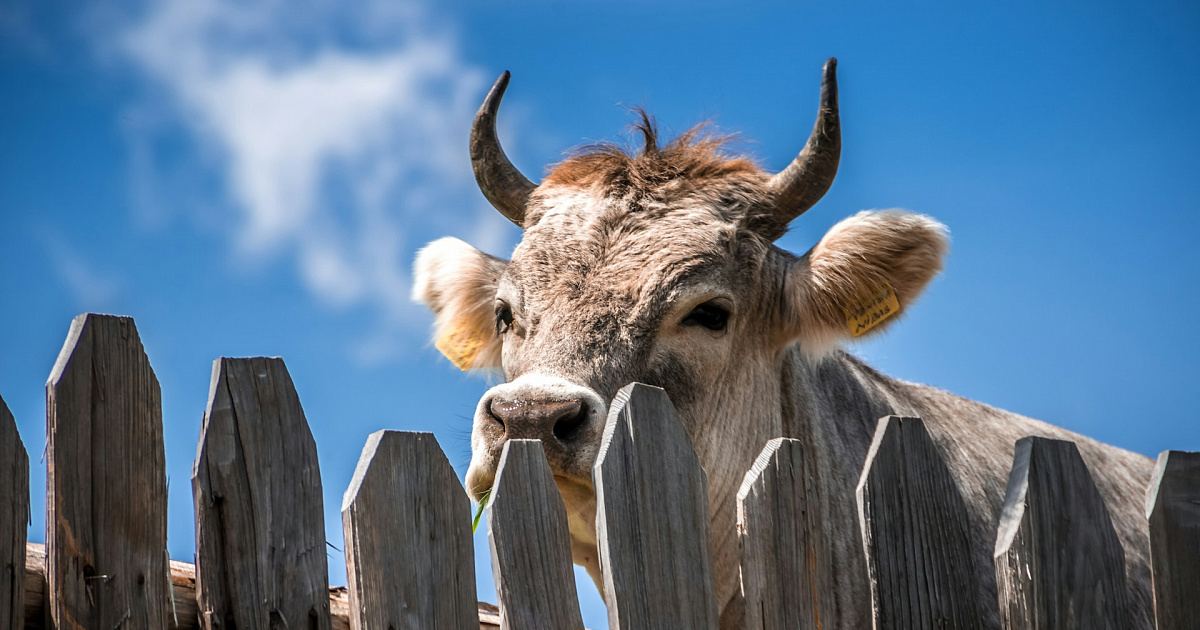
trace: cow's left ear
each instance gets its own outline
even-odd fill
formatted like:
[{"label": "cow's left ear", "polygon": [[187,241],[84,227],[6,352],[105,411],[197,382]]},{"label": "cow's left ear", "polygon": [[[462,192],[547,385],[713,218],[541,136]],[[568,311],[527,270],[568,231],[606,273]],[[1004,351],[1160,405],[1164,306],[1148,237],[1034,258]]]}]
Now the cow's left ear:
[{"label": "cow's left ear", "polygon": [[413,300],[427,305],[435,314],[435,346],[460,369],[499,367],[501,362],[501,342],[495,331],[494,305],[499,280],[508,262],[486,254],[458,239],[447,237],[430,243],[419,252],[414,267]]},{"label": "cow's left ear", "polygon": [[931,279],[942,269],[942,260],[949,246],[947,228],[929,217],[895,210],[861,212],[836,224],[812,250],[796,261],[788,272],[787,303],[791,311],[786,318],[790,339],[798,339],[807,351],[818,354],[829,350],[842,340],[876,333],[895,321],[898,315],[912,303]]}]

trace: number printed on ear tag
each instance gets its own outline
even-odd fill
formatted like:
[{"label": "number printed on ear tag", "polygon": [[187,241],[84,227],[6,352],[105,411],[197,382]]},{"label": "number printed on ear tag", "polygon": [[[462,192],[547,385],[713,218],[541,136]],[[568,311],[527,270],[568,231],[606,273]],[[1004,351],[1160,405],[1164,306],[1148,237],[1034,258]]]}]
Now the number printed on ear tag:
[{"label": "number printed on ear tag", "polygon": [[885,283],[881,291],[858,307],[854,309],[844,309],[850,331],[854,337],[859,337],[899,311],[900,307],[897,296],[890,285]]},{"label": "number printed on ear tag", "polygon": [[465,371],[471,368],[481,352],[486,338],[486,334],[463,323],[453,323],[438,338],[435,343],[435,347],[459,369]]}]

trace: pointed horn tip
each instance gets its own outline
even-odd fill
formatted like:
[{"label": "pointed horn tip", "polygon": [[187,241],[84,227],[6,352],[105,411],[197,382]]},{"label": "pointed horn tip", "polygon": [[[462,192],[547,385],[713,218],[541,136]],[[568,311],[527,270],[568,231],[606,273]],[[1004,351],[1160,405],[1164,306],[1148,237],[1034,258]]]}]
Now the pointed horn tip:
[{"label": "pointed horn tip", "polygon": [[491,108],[488,106],[498,107],[498,102],[503,96],[510,81],[511,73],[506,69],[496,80],[485,98],[480,110],[482,112]]},{"label": "pointed horn tip", "polygon": [[837,59],[831,56],[823,66],[823,75],[822,84],[836,83],[837,77]]},{"label": "pointed horn tip", "polygon": [[821,92],[822,108],[836,111],[838,107],[837,84],[837,58],[831,57],[827,61],[823,68],[823,75],[821,85]]}]

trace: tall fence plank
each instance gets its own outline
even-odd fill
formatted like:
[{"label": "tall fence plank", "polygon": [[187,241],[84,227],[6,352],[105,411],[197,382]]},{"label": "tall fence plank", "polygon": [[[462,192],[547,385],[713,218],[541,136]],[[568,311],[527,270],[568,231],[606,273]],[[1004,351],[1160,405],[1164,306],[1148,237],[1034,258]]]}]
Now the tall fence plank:
[{"label": "tall fence plank", "polygon": [[995,557],[1002,625],[1007,628],[1118,630],[1132,627],[1122,548],[1103,501],[1082,458],[1073,442],[1036,437],[1018,439],[999,526]]},{"label": "tall fence plank", "polygon": [[166,478],[159,385],[146,356],[132,318],[87,314],[76,317],[47,383],[47,551],[49,604],[52,620],[57,628],[109,630],[116,627],[129,630],[167,626],[169,576],[166,552]]},{"label": "tall fence plank", "polygon": [[349,591],[351,627],[357,630],[475,629],[480,626],[475,598],[474,558],[469,499],[433,434],[379,431],[369,437],[343,502],[342,510]]},{"label": "tall fence plank", "polygon": [[492,491],[488,516],[489,534],[497,592],[500,606],[500,628],[516,630],[533,630],[543,628],[578,630],[583,629],[573,572],[566,512],[539,440],[510,440],[504,446]]},{"label": "tall fence plank", "polygon": [[682,628],[715,630],[718,622],[713,586],[708,523],[706,477],[691,443],[665,391],[636,382],[621,389],[613,401],[594,473],[598,506],[597,525],[610,625],[614,630],[669,629]]},{"label": "tall fence plank", "polygon": [[827,567],[830,560],[827,550],[818,544],[818,530],[822,525],[819,513],[819,502],[811,498],[814,488],[806,463],[801,442],[793,439],[779,438],[769,441],[744,479],[738,494],[738,529],[741,557],[741,571],[747,630],[815,630],[822,627],[822,610],[832,609],[833,595]]},{"label": "tall fence plank", "polygon": [[197,528],[197,599],[204,627],[246,630],[277,628],[329,630],[330,623],[326,549],[320,476],[316,448],[290,376],[281,358],[221,359],[214,361],[211,385],[192,481]]},{"label": "tall fence plank", "polygon": [[28,456],[16,427],[15,421],[4,400],[0,397],[0,630],[20,630],[24,625],[26,534],[29,522],[29,465]]},{"label": "tall fence plank", "polygon": [[1158,630],[1179,630],[1200,628],[1200,452],[1164,451],[1159,456],[1148,494],[1146,508],[1149,529],[1151,560],[1154,577],[1154,604]]},{"label": "tall fence plank", "polygon": [[860,524],[870,577],[875,629],[958,628],[982,628],[980,593],[974,559],[971,553],[966,507],[948,468],[919,418],[888,416],[879,420],[856,491]]}]

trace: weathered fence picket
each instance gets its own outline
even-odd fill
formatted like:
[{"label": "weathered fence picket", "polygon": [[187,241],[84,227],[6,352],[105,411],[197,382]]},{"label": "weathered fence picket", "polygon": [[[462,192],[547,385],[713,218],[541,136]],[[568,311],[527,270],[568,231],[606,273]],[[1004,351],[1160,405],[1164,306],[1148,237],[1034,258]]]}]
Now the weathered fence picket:
[{"label": "weathered fence picket", "polygon": [[4,400],[0,396],[0,630],[20,630],[24,624],[26,537],[29,520],[29,465],[28,456],[18,432],[14,419]]},{"label": "weathered fence picket", "polygon": [[204,628],[234,628],[246,630],[283,628],[330,629],[329,595],[321,481],[315,445],[291,379],[281,358],[228,359],[214,360],[209,398],[192,479],[197,528],[197,598]]},{"label": "weathered fence picket", "polygon": [[888,416],[879,420],[856,491],[860,524],[870,577],[875,629],[982,628],[980,591],[970,545],[966,507],[950,472],[919,418]]},{"label": "weathered fence picket", "polygon": [[716,630],[718,622],[713,586],[708,527],[709,516],[706,478],[692,444],[664,390],[637,383],[622,388],[613,400],[593,476],[597,501],[597,528],[611,630],[676,629]]},{"label": "weathered fence picket", "polygon": [[479,623],[475,594],[474,558],[469,501],[450,464],[432,433],[379,431],[370,435],[343,501],[342,512],[349,591],[351,627],[357,630],[421,630],[431,628],[454,630],[478,629]]},{"label": "weathered fence picket", "polygon": [[746,476],[737,496],[742,585],[745,604],[747,630],[815,630],[820,627],[821,610],[833,608],[831,584],[827,577],[828,550],[816,543],[819,539],[817,530],[821,525],[818,502],[810,499],[814,490],[800,440],[778,438],[769,441]]},{"label": "weathered fence picket", "polygon": [[50,613],[55,627],[91,630],[166,628],[169,586],[166,547],[166,481],[159,384],[145,354],[132,318],[89,314],[76,317],[47,384],[47,558]]},{"label": "weathered fence picket", "polygon": [[1028,436],[1017,441],[1014,460],[1000,519],[994,556],[1002,624],[1006,629],[1085,630],[1120,630],[1132,627],[1125,573],[1124,554],[1103,501],[1074,442]]},{"label": "weathered fence picket", "polygon": [[1200,627],[1200,522],[1200,452],[1164,451],[1159,456],[1149,488],[1146,507],[1153,575],[1155,614],[1158,630],[1193,630]]},{"label": "weathered fence picket", "polygon": [[583,626],[576,593],[566,512],[539,440],[510,440],[504,445],[498,470],[491,492],[488,519],[489,535],[502,629],[529,630],[548,628],[567,630],[582,630]]}]

